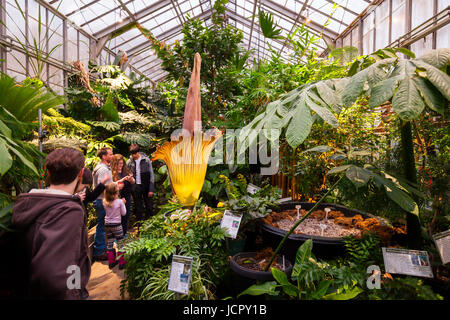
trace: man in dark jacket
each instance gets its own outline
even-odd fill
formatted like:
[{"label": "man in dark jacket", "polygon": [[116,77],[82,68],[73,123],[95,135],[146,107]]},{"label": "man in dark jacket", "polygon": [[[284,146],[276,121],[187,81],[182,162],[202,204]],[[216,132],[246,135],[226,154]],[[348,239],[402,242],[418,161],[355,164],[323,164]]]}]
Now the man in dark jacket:
[{"label": "man in dark jacket", "polygon": [[140,222],[143,218],[148,219],[153,213],[154,178],[154,175],[151,161],[144,153],[140,152],[140,148],[138,144],[134,144],[130,146],[131,158],[127,161],[127,165],[135,178],[135,183],[133,186],[132,192],[134,201],[134,208],[136,219]]},{"label": "man in dark jacket", "polygon": [[23,256],[28,272],[24,286],[24,297],[34,299],[86,299],[88,294],[85,288],[90,276],[90,266],[88,246],[88,238],[84,212],[80,198],[74,195],[82,179],[85,158],[78,150],[67,148],[53,151],[46,157],[46,166],[49,177],[50,188],[46,189],[34,189],[27,193],[20,195],[13,208],[12,225],[15,229],[19,230],[24,248]]}]

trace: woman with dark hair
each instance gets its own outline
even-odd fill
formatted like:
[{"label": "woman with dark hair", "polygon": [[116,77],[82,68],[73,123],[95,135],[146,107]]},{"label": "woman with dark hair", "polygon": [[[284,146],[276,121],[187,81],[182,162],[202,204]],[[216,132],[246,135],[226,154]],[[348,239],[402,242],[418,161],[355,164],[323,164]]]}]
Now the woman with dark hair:
[{"label": "woman with dark hair", "polygon": [[115,154],[111,162],[112,179],[114,182],[123,183],[123,187],[120,192],[120,198],[127,200],[125,204],[126,208],[126,215],[122,217],[122,223],[123,235],[125,236],[127,232],[127,227],[130,214],[131,206],[131,198],[132,186],[135,182],[133,175],[125,164],[126,164],[124,158],[121,154]]}]

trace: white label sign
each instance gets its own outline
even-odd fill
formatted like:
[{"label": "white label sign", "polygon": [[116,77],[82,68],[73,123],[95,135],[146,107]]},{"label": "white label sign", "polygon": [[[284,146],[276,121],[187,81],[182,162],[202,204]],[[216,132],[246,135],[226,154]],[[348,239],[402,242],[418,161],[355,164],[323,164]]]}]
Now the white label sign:
[{"label": "white label sign", "polygon": [[247,188],[247,192],[250,194],[254,194],[261,189],[261,188],[252,184],[248,184]]},{"label": "white label sign", "polygon": [[169,283],[168,290],[183,294],[188,294],[191,277],[192,264],[193,258],[184,256],[173,255],[171,267]]},{"label": "white label sign", "polygon": [[422,277],[426,277],[433,278],[433,275],[429,260],[427,251],[410,250],[393,248],[387,248],[383,247],[382,249],[384,262],[385,266],[385,270],[387,273],[408,275]]},{"label": "white label sign", "polygon": [[227,210],[225,210],[221,223],[221,228],[225,228],[230,236],[230,238],[235,239],[237,235],[242,217],[242,215],[234,215],[231,211]]},{"label": "white label sign", "polygon": [[450,262],[450,230],[449,230],[433,235],[433,238],[437,248],[440,254],[441,258],[443,264],[446,264]]}]

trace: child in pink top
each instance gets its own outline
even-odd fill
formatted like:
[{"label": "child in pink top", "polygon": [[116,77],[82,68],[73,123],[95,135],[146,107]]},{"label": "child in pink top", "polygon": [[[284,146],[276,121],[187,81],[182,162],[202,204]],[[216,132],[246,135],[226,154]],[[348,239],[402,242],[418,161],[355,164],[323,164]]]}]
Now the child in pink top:
[{"label": "child in pink top", "polygon": [[[126,215],[125,199],[119,199],[119,188],[117,183],[111,182],[106,187],[104,193],[103,205],[106,213],[105,218],[105,228],[107,240],[107,255],[110,269],[117,265],[116,257],[116,253],[113,246],[115,240],[117,240],[119,246],[123,236],[123,231],[120,217]],[[123,269],[126,263],[124,257],[124,253],[119,251],[118,253],[119,259],[119,269]]]}]

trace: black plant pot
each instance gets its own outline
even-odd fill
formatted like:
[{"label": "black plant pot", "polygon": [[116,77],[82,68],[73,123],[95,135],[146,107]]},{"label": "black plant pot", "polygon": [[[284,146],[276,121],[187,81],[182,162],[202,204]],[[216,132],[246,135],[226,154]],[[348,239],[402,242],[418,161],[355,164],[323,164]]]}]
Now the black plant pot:
[{"label": "black plant pot", "polygon": [[[230,262],[230,267],[232,271],[232,275],[233,291],[234,295],[236,296],[245,290],[252,285],[256,284],[258,280],[262,282],[270,281],[274,281],[274,279],[271,271],[263,272],[265,271],[257,271],[248,269],[242,266],[237,263],[237,259],[245,257],[255,257],[257,252],[242,252],[233,256]],[[292,271],[293,266],[291,262],[287,259],[285,259],[285,272],[289,278]],[[254,297],[246,295],[241,298],[249,300],[259,299]]]},{"label": "black plant pot", "polygon": [[[313,252],[316,257],[322,259],[332,259],[345,254],[345,244],[343,238],[331,237],[314,236],[303,234],[291,234],[284,244],[279,253],[280,255],[284,255],[291,261],[295,261],[295,257],[298,249],[307,239],[312,239],[313,243]],[[275,250],[283,238],[287,233],[287,231],[276,228],[262,221],[261,226],[264,245],[272,247]],[[370,214],[358,210],[350,209],[344,206],[335,204],[323,203],[318,205],[317,210],[322,210],[328,207],[341,212],[347,217],[351,217],[358,214],[365,218],[375,218],[379,220],[381,224],[385,224],[380,218]],[[314,206],[314,203],[292,201],[281,204],[275,211],[293,210],[296,205],[301,205],[302,209],[309,210]]]}]

